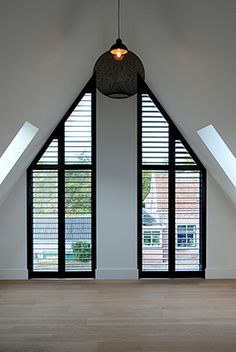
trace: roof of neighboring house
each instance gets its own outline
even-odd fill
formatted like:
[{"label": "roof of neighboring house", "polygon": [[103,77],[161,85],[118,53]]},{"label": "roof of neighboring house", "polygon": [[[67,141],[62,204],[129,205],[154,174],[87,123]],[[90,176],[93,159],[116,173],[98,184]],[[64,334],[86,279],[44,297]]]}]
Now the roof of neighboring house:
[{"label": "roof of neighboring house", "polygon": [[144,226],[145,226],[164,225],[158,221],[148,212],[146,208],[142,208],[142,222]]}]

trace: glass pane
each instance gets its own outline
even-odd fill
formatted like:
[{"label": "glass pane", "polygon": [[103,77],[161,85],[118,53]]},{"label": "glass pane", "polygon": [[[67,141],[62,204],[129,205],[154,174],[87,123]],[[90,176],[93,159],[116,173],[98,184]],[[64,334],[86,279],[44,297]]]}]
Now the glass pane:
[{"label": "glass pane", "polygon": [[65,173],[65,248],[65,267],[66,271],[92,271],[91,256],[92,249],[91,226],[91,170],[66,170]]},{"label": "glass pane", "polygon": [[196,165],[195,161],[192,158],[189,153],[183,145],[181,141],[177,140],[175,142],[175,161],[176,165]]},{"label": "glass pane", "polygon": [[142,163],[145,164],[164,165],[168,164],[168,158],[169,136],[169,125],[151,99],[147,94],[143,94],[142,97]]},{"label": "glass pane", "polygon": [[175,251],[176,259],[176,271],[200,271],[200,237],[199,233],[200,229],[200,172],[196,171],[177,171],[176,174],[176,235],[176,247]]},{"label": "glass pane", "polygon": [[92,143],[91,126],[92,122],[91,115],[91,93],[86,93],[65,123],[65,164],[91,164],[91,155]]},{"label": "glass pane", "polygon": [[33,173],[33,243],[33,271],[58,271],[58,172],[54,170],[34,170]]},{"label": "glass pane", "polygon": [[143,194],[142,198],[143,202],[142,215],[142,238],[143,246],[142,255],[143,271],[168,271],[168,173],[165,171],[144,170],[142,174],[142,184]]},{"label": "glass pane", "polygon": [[49,165],[47,164],[54,165],[58,164],[58,140],[54,138],[40,159],[38,163],[38,164]]}]

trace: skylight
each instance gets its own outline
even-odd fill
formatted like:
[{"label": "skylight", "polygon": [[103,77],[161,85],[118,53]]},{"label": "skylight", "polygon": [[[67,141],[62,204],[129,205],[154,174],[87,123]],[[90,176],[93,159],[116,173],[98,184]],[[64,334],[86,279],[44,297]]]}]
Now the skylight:
[{"label": "skylight", "polygon": [[213,125],[210,125],[197,131],[198,134],[211,153],[219,164],[235,187],[236,187],[236,159],[235,157],[219,134],[216,130]]},{"label": "skylight", "polygon": [[30,123],[26,121],[21,128],[0,158],[0,184],[2,183],[13,167],[26,149],[30,143],[37,133],[39,129]]}]

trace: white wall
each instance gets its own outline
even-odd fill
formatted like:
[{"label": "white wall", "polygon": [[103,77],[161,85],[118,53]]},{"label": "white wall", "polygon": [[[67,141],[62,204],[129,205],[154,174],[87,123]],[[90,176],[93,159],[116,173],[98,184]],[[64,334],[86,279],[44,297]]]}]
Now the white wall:
[{"label": "white wall", "polygon": [[214,179],[208,174],[207,213],[207,263],[206,278],[236,278],[236,263],[235,259],[236,239],[236,222],[235,211],[222,189],[218,185]]},{"label": "white wall", "polygon": [[136,133],[137,107],[136,96],[128,99],[122,100],[111,99],[106,97],[99,93],[97,96],[97,237],[98,241],[97,246],[97,278],[101,279],[122,278],[137,278],[137,199],[136,195],[137,191],[137,142]]},{"label": "white wall", "polygon": [[[116,0],[41,0],[9,0],[1,2],[0,21],[0,43],[1,51],[0,74],[0,156],[26,119],[39,128],[39,132],[29,148],[8,177],[0,187],[0,204],[5,200],[0,209],[0,269],[14,270],[18,268],[25,270],[25,231],[23,223],[19,220],[20,227],[11,221],[20,217],[24,205],[23,179],[13,187],[39,149],[91,75],[95,61],[116,39],[116,24],[114,20],[117,6]],[[236,25],[235,16],[236,0],[147,0],[122,1],[121,11],[122,38],[131,50],[138,54],[145,66],[147,82],[211,174],[236,206],[236,191],[195,133],[199,129],[212,123],[232,151],[236,156],[235,120],[236,102],[235,96],[236,44],[235,37]],[[217,184],[209,179],[208,210],[208,276],[224,276],[228,272],[234,273],[235,209],[225,197]],[[11,246],[19,242],[16,260],[11,256]],[[102,262],[103,256],[99,251],[101,268],[108,268],[108,263]],[[104,229],[104,224],[99,216],[98,230]],[[98,184],[98,193],[104,185],[102,179]],[[132,268],[133,261],[126,262],[127,268]],[[127,198],[135,196],[133,191],[127,194]],[[105,205],[108,200],[103,198],[99,201]],[[126,159],[120,159],[119,163],[127,163]],[[109,109],[104,99],[104,108]],[[15,202],[16,194],[20,202]],[[129,224],[129,234],[133,231]],[[127,222],[124,213],[123,222]],[[100,163],[105,162],[100,156]],[[126,208],[131,209],[131,202]],[[114,268],[119,268],[119,262]],[[131,252],[132,259],[135,254]]]},{"label": "white wall", "polygon": [[[136,97],[124,100],[113,100],[98,94],[97,99],[97,267],[96,278],[101,279],[132,279],[137,278],[137,246],[136,209],[137,201],[136,194],[137,186],[136,173],[137,169],[136,136]],[[236,246],[236,221],[234,209],[225,194],[212,177],[208,175],[207,208],[207,278],[236,278],[235,250]],[[26,182],[24,174],[14,187],[0,208],[0,279],[27,278],[26,256],[27,248],[26,225]]]},{"label": "white wall", "polygon": [[26,264],[27,252],[26,216],[26,178],[24,174],[18,181],[5,201],[0,208],[0,279],[24,279],[28,278],[27,263]]},{"label": "white wall", "polygon": [[[97,265],[96,278],[101,279],[132,279],[137,278],[137,232],[136,228],[137,220],[137,199],[136,195],[137,187],[137,168],[136,109],[136,96],[125,100],[116,100],[105,97],[98,93],[97,98],[97,223]],[[27,278],[27,266],[26,262],[27,244],[26,213],[26,181],[24,175],[16,184],[0,208],[0,279]]]},{"label": "white wall", "polygon": [[[236,0],[146,0],[121,1],[121,35],[126,45],[142,59],[146,72],[146,81],[190,143],[196,153],[200,155],[201,160],[231,199],[236,209],[236,191],[225,175],[196,134],[197,130],[212,123],[232,151],[236,156],[236,141],[235,137],[236,121],[235,117],[236,105],[235,93],[236,49],[235,33],[236,29],[235,13],[236,7]],[[9,177],[0,188],[0,204],[52,130],[92,74],[94,64],[99,56],[111,46],[117,36],[116,18],[117,0],[9,0],[1,2],[0,21],[0,43],[1,51],[0,74],[0,156],[26,119],[38,127],[39,131],[28,152],[16,166]]]},{"label": "white wall", "polygon": [[21,159],[12,170],[10,175],[0,187],[0,204],[6,198],[9,191],[27,167],[61,118],[92,75],[93,67],[102,45],[101,32],[99,2],[95,0],[20,0],[1,1],[0,22],[0,44],[1,50],[0,75],[0,156],[26,120],[39,128],[39,132]]}]

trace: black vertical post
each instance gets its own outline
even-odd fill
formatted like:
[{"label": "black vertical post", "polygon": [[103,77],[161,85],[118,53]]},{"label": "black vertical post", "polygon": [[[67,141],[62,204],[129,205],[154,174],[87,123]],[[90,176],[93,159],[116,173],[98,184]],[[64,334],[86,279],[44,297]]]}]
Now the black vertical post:
[{"label": "black vertical post", "polygon": [[28,278],[30,279],[32,274],[33,266],[33,216],[32,207],[33,199],[32,195],[33,191],[32,172],[33,172],[31,168],[30,167],[27,171],[27,260]]},{"label": "black vertical post", "polygon": [[137,251],[137,261],[139,273],[139,278],[142,271],[142,230],[142,198],[142,92],[141,88],[142,82],[140,77],[138,75],[138,82],[137,105],[137,246],[138,244]]},{"label": "black vertical post", "polygon": [[91,168],[92,176],[92,215],[91,213],[92,219],[92,269],[93,277],[95,277],[96,263],[96,78],[94,75],[91,82],[91,97],[92,101],[91,102],[91,114],[92,122],[91,120],[92,134],[92,158],[91,162],[92,162]]},{"label": "black vertical post", "polygon": [[58,242],[58,255],[59,277],[63,279],[65,272],[65,179],[64,156],[65,155],[64,148],[64,128],[60,128],[58,138]]},{"label": "black vertical post", "polygon": [[173,126],[170,125],[169,128],[169,209],[168,213],[169,219],[169,269],[170,277],[173,278],[175,277],[175,132]]},{"label": "black vertical post", "polygon": [[207,212],[206,205],[206,170],[202,169],[200,172],[200,210],[200,256],[199,261],[200,259],[200,265],[202,273],[202,277],[205,278],[206,260],[206,210]]}]

